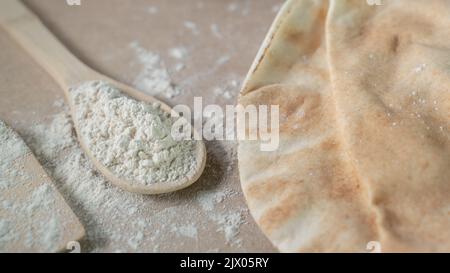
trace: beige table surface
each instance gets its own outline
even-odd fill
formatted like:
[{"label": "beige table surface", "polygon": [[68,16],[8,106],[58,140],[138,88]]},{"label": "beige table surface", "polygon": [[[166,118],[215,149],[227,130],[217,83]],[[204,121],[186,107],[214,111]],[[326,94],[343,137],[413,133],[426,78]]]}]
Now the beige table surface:
[{"label": "beige table surface", "polygon": [[[115,79],[131,85],[136,85],[136,79],[143,68],[130,44],[134,44],[146,50],[160,54],[171,74],[173,81],[183,90],[182,94],[172,99],[162,98],[170,105],[182,103],[192,106],[194,96],[202,96],[205,103],[234,104],[240,84],[248,70],[282,0],[94,0],[81,0],[82,6],[69,6],[62,0],[26,0],[26,4],[41,18],[49,29],[80,59],[93,68]],[[167,233],[162,236],[152,237],[152,230],[146,230],[142,244],[137,248],[131,248],[124,242],[110,241],[102,242],[88,241],[89,248],[98,251],[155,251],[184,252],[188,251],[219,252],[268,252],[276,251],[262,234],[247,211],[244,199],[241,192],[235,155],[235,143],[207,142],[208,154],[208,163],[204,174],[196,184],[188,189],[169,196],[159,197],[147,197],[149,207],[138,216],[150,220],[152,215],[169,207],[182,219],[188,219],[196,225],[198,235],[193,237]],[[30,126],[48,121],[59,110],[54,107],[55,100],[62,98],[62,93],[52,79],[38,66],[0,28],[0,117],[21,134],[25,133]],[[238,236],[239,244],[227,243],[224,232],[218,223],[210,220],[193,199],[200,190],[207,191],[230,190],[236,193],[225,199],[220,205],[222,212],[244,211],[245,223],[240,226]],[[182,47],[187,49],[186,57],[181,61],[170,56],[168,49]],[[185,69],[178,71],[171,69],[181,62],[185,65]],[[229,91],[224,97],[218,90]],[[158,250],[151,246],[158,244]],[[80,213],[73,207],[75,214]],[[119,224],[112,221],[111,225]],[[69,201],[71,196],[65,196]]]}]

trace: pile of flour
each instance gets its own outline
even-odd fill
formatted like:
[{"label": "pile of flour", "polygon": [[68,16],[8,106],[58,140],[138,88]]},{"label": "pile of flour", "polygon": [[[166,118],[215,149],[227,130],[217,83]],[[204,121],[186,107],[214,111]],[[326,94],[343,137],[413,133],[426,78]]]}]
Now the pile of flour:
[{"label": "pile of flour", "polygon": [[185,177],[195,171],[197,163],[194,154],[196,146],[195,141],[177,141],[172,138],[171,131],[174,120],[169,114],[161,110],[158,104],[152,105],[134,100],[122,94],[119,90],[104,82],[97,81],[86,83],[72,89],[71,92],[76,110],[76,118],[80,127],[80,135],[97,160],[119,177],[144,185],[176,181]]}]

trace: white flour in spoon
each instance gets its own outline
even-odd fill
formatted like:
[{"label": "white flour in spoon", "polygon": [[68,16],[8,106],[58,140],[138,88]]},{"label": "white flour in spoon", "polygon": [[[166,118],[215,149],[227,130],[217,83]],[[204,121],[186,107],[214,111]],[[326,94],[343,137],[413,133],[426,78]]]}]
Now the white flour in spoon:
[{"label": "white flour in spoon", "polygon": [[195,171],[197,163],[194,154],[196,146],[195,141],[175,141],[171,135],[171,129],[174,121],[169,114],[160,109],[158,104],[152,105],[134,100],[122,94],[119,90],[104,82],[96,81],[83,84],[71,90],[76,111],[76,118],[80,127],[80,133],[83,140],[98,161],[118,176],[132,182],[136,182],[143,185],[176,181],[189,175]]}]

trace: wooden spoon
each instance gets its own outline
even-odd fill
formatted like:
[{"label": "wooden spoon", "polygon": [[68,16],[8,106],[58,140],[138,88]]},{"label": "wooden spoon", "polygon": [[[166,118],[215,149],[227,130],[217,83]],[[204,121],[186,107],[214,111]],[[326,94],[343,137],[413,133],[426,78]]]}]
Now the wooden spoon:
[{"label": "wooden spoon", "polygon": [[[188,175],[176,181],[157,183],[145,186],[119,177],[98,161],[81,137],[81,130],[76,118],[75,107],[69,89],[86,82],[95,81],[103,81],[120,90],[125,94],[132,98],[151,104],[156,102],[160,104],[162,110],[168,113],[173,113],[171,107],[151,96],[147,95],[97,72],[85,65],[67,50],[42,23],[37,16],[32,13],[20,0],[0,0],[0,25],[53,77],[64,91],[65,97],[69,105],[80,145],[98,170],[108,179],[114,184],[130,192],[145,194],[158,194],[170,192],[182,189],[187,187],[194,183],[200,176],[204,169],[206,161],[206,149],[203,141],[196,141],[195,157],[197,161],[196,169]],[[197,132],[193,130],[194,139],[199,139]]]}]

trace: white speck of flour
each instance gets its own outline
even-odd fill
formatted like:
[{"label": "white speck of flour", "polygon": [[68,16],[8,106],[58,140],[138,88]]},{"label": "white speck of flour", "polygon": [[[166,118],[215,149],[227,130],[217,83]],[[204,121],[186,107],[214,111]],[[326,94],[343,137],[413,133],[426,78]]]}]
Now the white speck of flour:
[{"label": "white speck of flour", "polygon": [[184,27],[192,32],[192,34],[197,35],[201,34],[200,33],[200,32],[197,25],[194,22],[190,21],[184,21],[183,26],[184,24]]},{"label": "white speck of flour", "polygon": [[175,47],[170,49],[169,50],[169,54],[172,58],[177,59],[184,59],[187,55],[187,49],[183,47]]},{"label": "white speck of flour", "polygon": [[219,29],[219,26],[216,24],[211,24],[210,27],[212,34],[218,39],[223,39],[223,37]]},{"label": "white speck of flour", "polygon": [[414,67],[414,72],[419,73],[423,72],[426,68],[428,66],[425,64],[422,64],[418,65],[415,69]]}]

